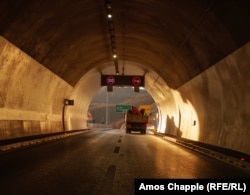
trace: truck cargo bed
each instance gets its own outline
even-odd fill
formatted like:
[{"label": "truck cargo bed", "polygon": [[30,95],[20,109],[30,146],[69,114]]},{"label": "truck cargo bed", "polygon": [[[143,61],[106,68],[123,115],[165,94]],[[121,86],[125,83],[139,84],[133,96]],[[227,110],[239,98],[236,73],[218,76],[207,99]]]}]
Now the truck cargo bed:
[{"label": "truck cargo bed", "polygon": [[143,134],[147,133],[146,132],[147,125],[148,121],[148,116],[144,115],[130,114],[126,114],[125,116],[126,132],[127,133],[131,133],[133,131],[139,131]]}]

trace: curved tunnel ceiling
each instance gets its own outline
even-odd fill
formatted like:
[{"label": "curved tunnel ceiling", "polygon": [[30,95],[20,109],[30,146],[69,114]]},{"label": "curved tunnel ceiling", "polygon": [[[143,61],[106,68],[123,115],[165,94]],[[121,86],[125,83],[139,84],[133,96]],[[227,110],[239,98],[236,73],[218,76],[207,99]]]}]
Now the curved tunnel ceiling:
[{"label": "curved tunnel ceiling", "polygon": [[[74,87],[82,77],[92,69],[97,69],[100,73],[115,74],[115,66],[112,56],[112,50],[115,46],[115,51],[118,56],[118,69],[120,74],[146,73],[150,71],[154,72],[166,82],[169,87],[176,89],[226,56],[249,41],[250,29],[249,16],[250,1],[244,0],[223,0],[219,1],[213,0],[178,0],[172,1],[164,0],[158,1],[144,0],[109,1],[93,0],[63,0],[59,1],[37,0],[17,0],[13,1],[0,1],[0,33],[7,39]],[[115,40],[115,45],[111,45],[110,32],[107,16],[107,3],[111,6],[113,15],[112,24]]]}]

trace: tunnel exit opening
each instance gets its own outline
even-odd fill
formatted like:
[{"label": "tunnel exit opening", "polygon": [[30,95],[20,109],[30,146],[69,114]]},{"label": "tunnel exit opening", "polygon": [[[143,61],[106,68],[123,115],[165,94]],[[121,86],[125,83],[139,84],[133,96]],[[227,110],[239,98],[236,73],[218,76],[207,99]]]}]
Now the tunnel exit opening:
[{"label": "tunnel exit opening", "polygon": [[[155,103],[153,99],[149,93],[144,89],[146,88],[140,87],[140,92],[134,92],[134,87],[124,87],[118,86],[120,87],[114,86],[114,87],[112,92],[108,92],[106,86],[103,86],[97,93],[93,98],[90,103],[88,110],[90,114],[91,118],[88,119],[88,125],[95,126],[113,126],[117,128],[122,125],[122,121],[124,118],[124,113],[132,106],[139,108],[147,108],[146,114],[151,115],[156,113],[154,103]],[[123,109],[117,109],[118,105],[125,108]],[[153,122],[150,120],[150,124]]]}]

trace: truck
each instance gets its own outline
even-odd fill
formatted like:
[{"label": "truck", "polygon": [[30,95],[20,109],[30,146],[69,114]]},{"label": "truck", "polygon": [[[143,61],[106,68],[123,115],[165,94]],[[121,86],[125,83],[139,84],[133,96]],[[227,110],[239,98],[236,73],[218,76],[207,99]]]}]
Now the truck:
[{"label": "truck", "polygon": [[132,107],[132,110],[127,111],[125,114],[125,123],[126,133],[131,133],[133,131],[138,131],[142,133],[140,134],[146,134],[147,125],[148,121],[148,116],[144,114],[144,111],[139,111],[134,107]]}]

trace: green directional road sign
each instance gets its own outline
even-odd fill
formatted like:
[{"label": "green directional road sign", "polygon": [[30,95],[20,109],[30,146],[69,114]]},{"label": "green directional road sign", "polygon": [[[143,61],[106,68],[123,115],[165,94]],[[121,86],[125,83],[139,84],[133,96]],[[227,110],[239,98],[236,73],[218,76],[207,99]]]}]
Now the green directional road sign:
[{"label": "green directional road sign", "polygon": [[116,112],[125,112],[130,109],[131,109],[131,105],[116,105]]}]

